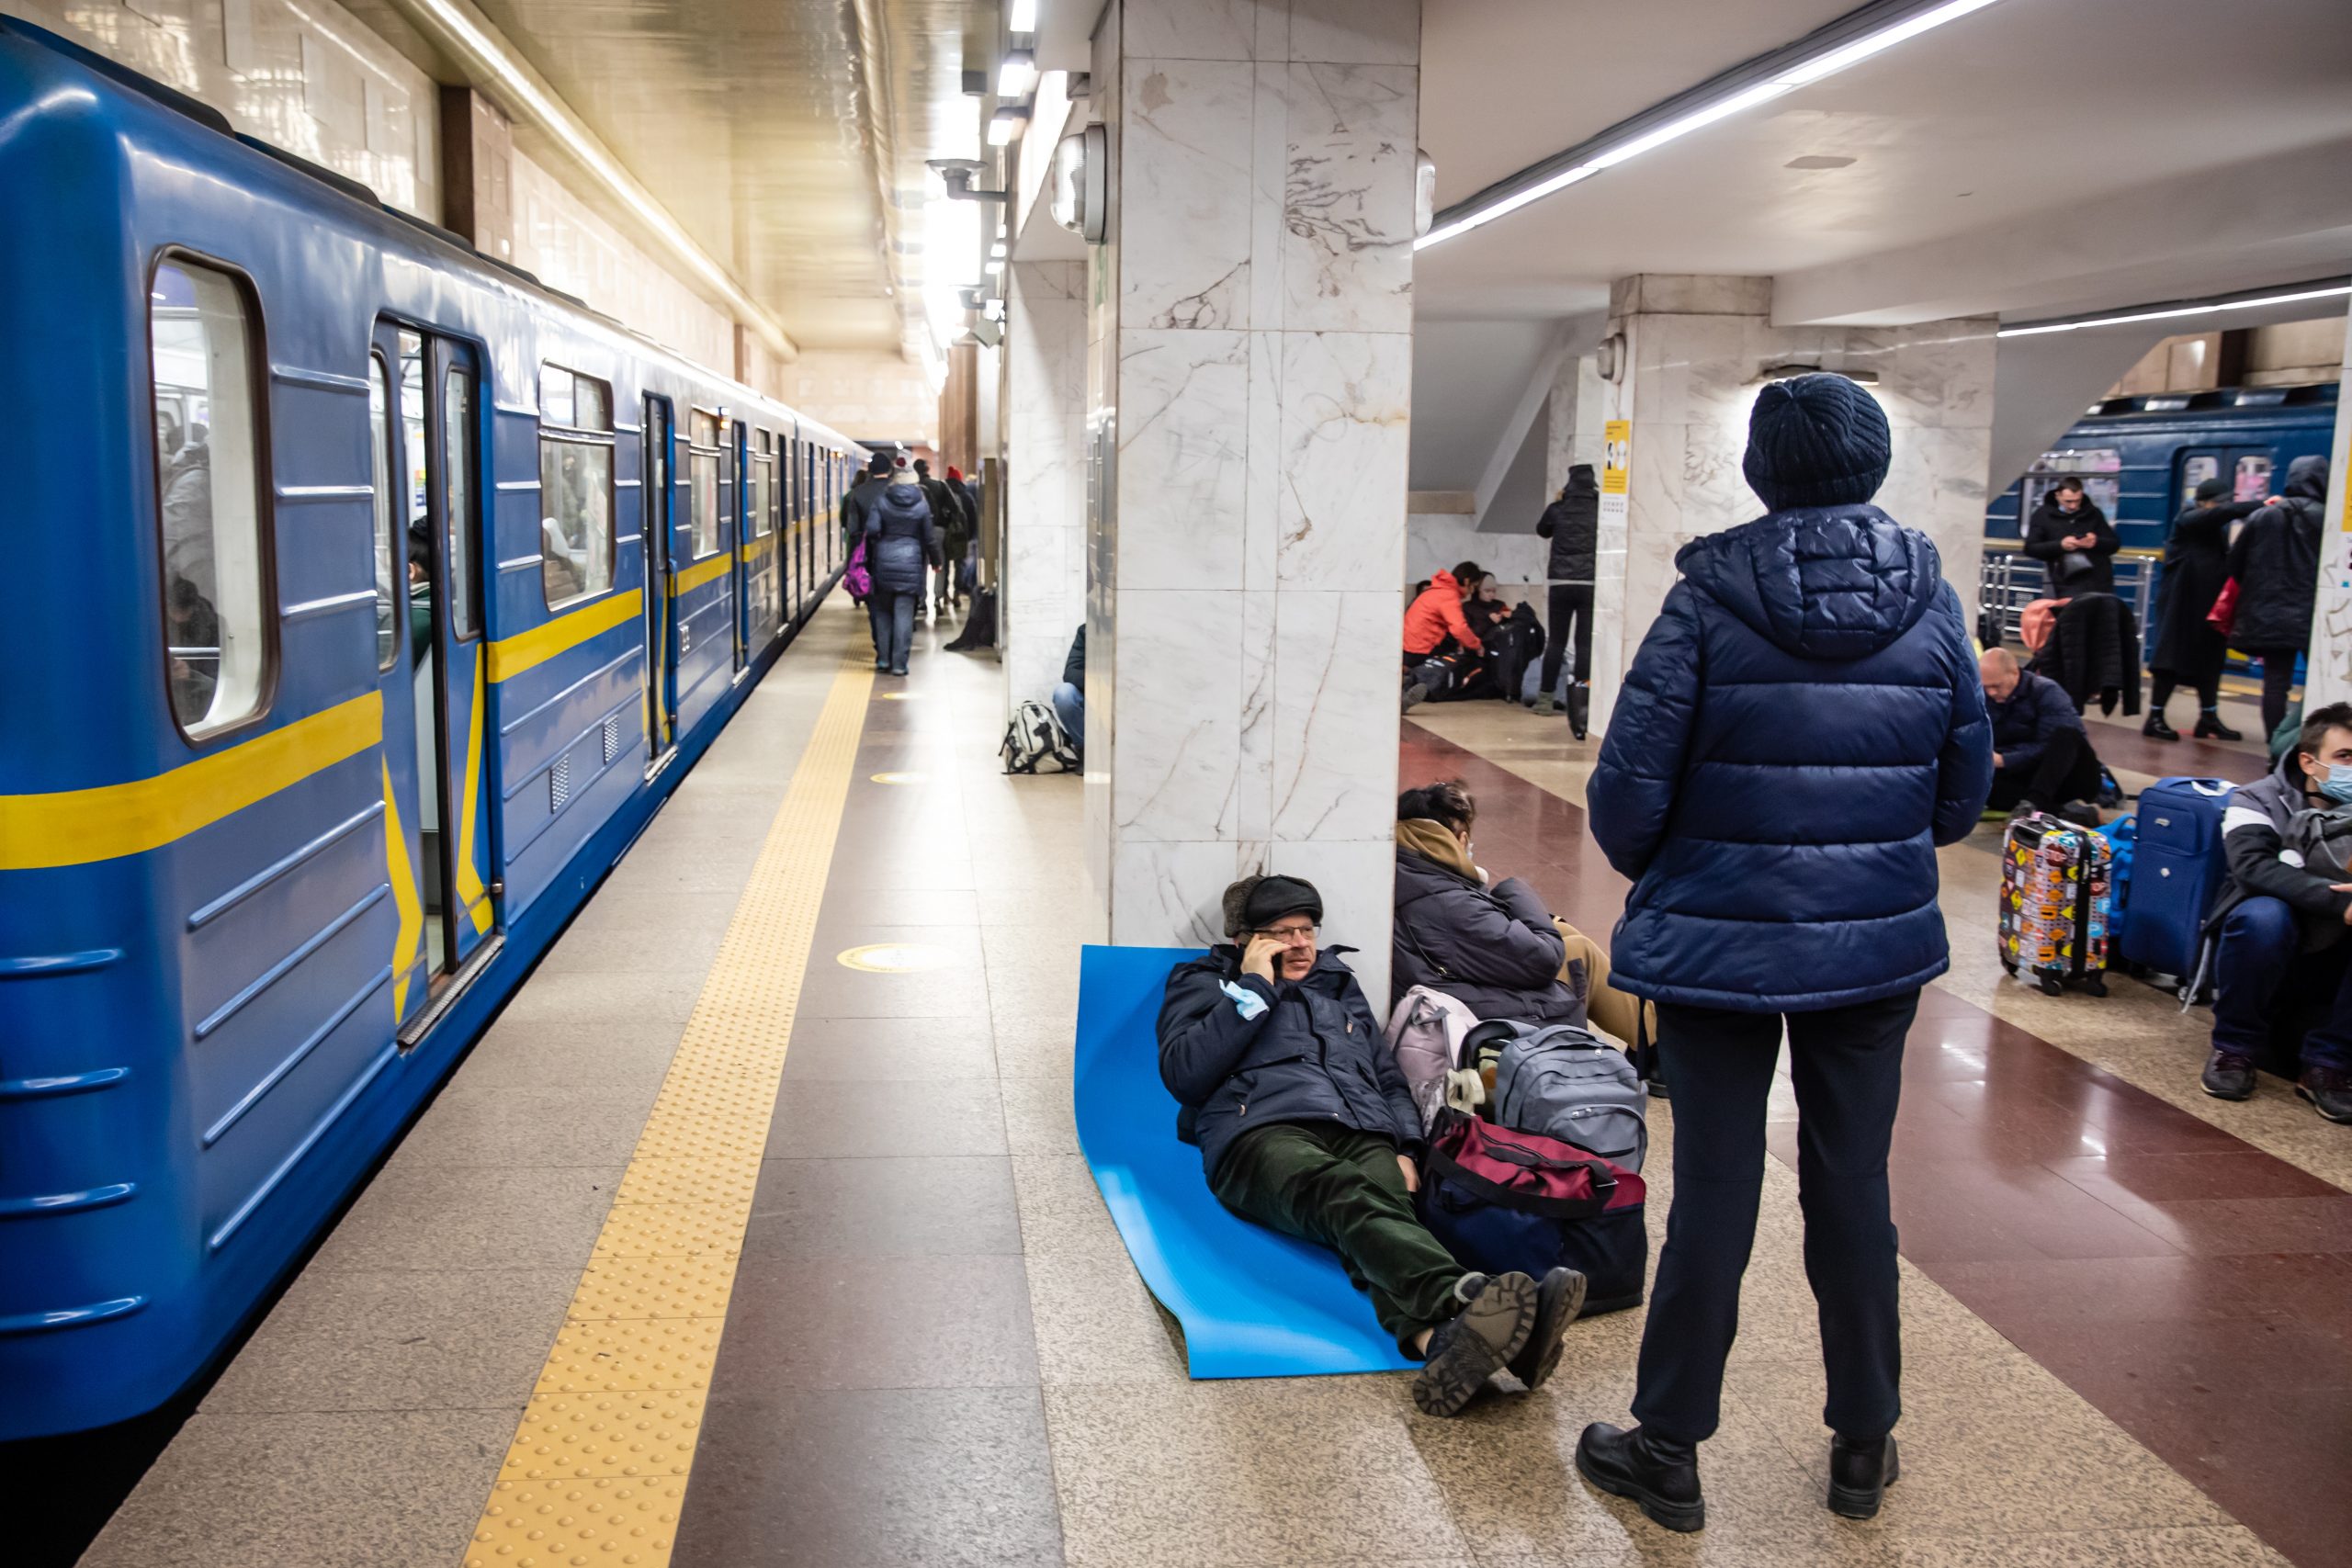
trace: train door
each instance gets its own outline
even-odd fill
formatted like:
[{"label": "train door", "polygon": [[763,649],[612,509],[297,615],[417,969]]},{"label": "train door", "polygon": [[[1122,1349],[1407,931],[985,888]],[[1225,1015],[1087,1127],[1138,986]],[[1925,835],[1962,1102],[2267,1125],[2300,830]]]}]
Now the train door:
[{"label": "train door", "polygon": [[2187,507],[2200,484],[2217,477],[2229,482],[2232,501],[2262,501],[2270,494],[2275,463],[2275,449],[2266,446],[2217,446],[2185,448],[2179,455],[2172,514],[2176,515]]},{"label": "train door", "polygon": [[738,476],[743,469],[742,446],[745,429],[744,423],[723,416],[719,423],[720,469],[719,500],[725,547],[730,553],[728,578],[731,598],[727,613],[732,635],[734,671],[740,673],[747,664],[750,595],[742,547],[749,540],[741,498]]},{"label": "train door", "polygon": [[481,407],[475,357],[467,345],[397,323],[379,322],[369,365],[379,534],[390,526],[398,558],[407,613],[393,616],[391,656],[381,675],[390,870],[398,911],[393,997],[402,1043],[413,1043],[436,1010],[432,1005],[491,934],[485,725],[480,454]]},{"label": "train door", "polygon": [[672,483],[673,411],[667,398],[647,397],[642,427],[643,460],[640,466],[644,566],[643,599],[648,702],[649,775],[675,747],[675,659],[674,655]]}]

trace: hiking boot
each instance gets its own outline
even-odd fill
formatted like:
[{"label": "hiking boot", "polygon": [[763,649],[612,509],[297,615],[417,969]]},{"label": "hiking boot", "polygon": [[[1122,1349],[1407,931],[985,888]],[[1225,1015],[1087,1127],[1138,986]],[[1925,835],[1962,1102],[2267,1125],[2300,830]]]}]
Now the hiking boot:
[{"label": "hiking boot", "polygon": [[1424,1365],[1413,1382],[1414,1404],[1428,1416],[1455,1416],[1528,1342],[1538,1310],[1535,1282],[1523,1273],[1512,1272],[1490,1277],[1477,1272],[1464,1275],[1454,1286],[1454,1295],[1464,1306],[1458,1314],[1434,1329],[1427,1347]]},{"label": "hiking boot", "polygon": [[1561,1358],[1567,1329],[1580,1314],[1587,1292],[1588,1280],[1582,1273],[1566,1267],[1556,1267],[1547,1271],[1538,1285],[1536,1313],[1528,1342],[1520,1353],[1510,1359],[1509,1370],[1532,1393],[1551,1377]]},{"label": "hiking boot", "polygon": [[2335,1068],[2313,1067],[2303,1070],[2298,1080],[2296,1089],[2298,1097],[2310,1102],[2323,1118],[2333,1122],[2352,1124],[2352,1075]]},{"label": "hiking boot", "polygon": [[1704,1528],[1704,1510],[1694,1447],[1651,1436],[1639,1427],[1624,1430],[1605,1422],[1589,1425],[1579,1438],[1575,1457],[1577,1472],[1599,1490],[1635,1502],[1649,1519],[1671,1530],[1690,1534]]},{"label": "hiking boot", "polygon": [[1540,716],[1552,716],[1559,711],[1558,704],[1553,693],[1547,691],[1540,694],[1533,703],[1533,711]]},{"label": "hiking boot", "polygon": [[2229,728],[2221,721],[2215,713],[2202,713],[2193,731],[2194,737],[2200,739],[2209,739],[2233,742],[2245,739],[2243,733]]},{"label": "hiking boot", "polygon": [[1899,1464],[1895,1442],[1892,1435],[1868,1442],[1837,1435],[1831,1444],[1827,1506],[1842,1517],[1860,1520],[1872,1518],[1880,1512],[1884,1490],[1899,1479]]},{"label": "hiking boot", "polygon": [[2162,713],[2152,713],[2143,725],[2143,735],[2148,738],[2167,741],[2177,741],[2180,738],[2178,734],[2165,720]]},{"label": "hiking boot", "polygon": [[1402,690],[1402,710],[1408,711],[1427,699],[1429,694],[1428,688],[1420,682],[1415,682],[1405,685]]},{"label": "hiking boot", "polygon": [[2200,1077],[2201,1086],[2208,1096],[2229,1100],[2245,1100],[2253,1094],[2256,1083],[2254,1064],[2247,1058],[2215,1049],[2211,1054]]}]

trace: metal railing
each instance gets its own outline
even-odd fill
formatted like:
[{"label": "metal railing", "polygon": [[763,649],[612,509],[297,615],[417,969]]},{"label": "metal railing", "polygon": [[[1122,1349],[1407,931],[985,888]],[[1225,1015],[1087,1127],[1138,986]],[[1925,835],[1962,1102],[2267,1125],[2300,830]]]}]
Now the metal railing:
[{"label": "metal railing", "polygon": [[[2048,563],[1988,543],[1980,572],[1979,632],[1998,626],[2001,642],[2021,649],[2022,610],[2031,602],[2050,597]],[[2154,643],[2154,609],[2155,590],[2161,570],[2161,554],[2147,550],[2123,550],[2113,558],[2115,592],[2132,607],[2142,637],[2143,660]]]}]

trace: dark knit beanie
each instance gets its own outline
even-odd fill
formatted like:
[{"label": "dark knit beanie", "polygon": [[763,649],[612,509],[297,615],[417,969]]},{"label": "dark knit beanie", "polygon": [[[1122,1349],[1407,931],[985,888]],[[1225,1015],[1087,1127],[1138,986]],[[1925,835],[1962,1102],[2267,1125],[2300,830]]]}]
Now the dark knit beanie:
[{"label": "dark knit beanie", "polygon": [[1318,891],[1304,879],[1277,874],[1246,877],[1229,886],[1222,899],[1227,934],[1237,938],[1291,914],[1306,913],[1319,926],[1324,911]]},{"label": "dark knit beanie", "polygon": [[1884,479],[1890,461],[1890,430],[1883,412],[1869,391],[1841,375],[1808,374],[1765,385],[1753,406],[1743,470],[1751,487],[1770,511],[1856,504],[1869,501]]},{"label": "dark knit beanie", "polygon": [[2208,479],[2200,482],[2195,491],[2195,499],[2200,502],[2223,500],[2231,494],[2231,483],[2217,477]]}]

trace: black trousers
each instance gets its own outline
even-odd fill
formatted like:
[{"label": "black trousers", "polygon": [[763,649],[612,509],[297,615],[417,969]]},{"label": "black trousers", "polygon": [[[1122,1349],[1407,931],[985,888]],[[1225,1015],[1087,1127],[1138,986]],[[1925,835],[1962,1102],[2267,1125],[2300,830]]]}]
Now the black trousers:
[{"label": "black trousers", "polygon": [[2054,733],[2043,748],[2041,755],[2030,767],[2003,767],[1996,772],[1988,802],[1989,810],[2010,810],[2024,804],[2050,811],[2069,802],[2093,800],[2100,786],[2100,766],[2085,731],[2068,727]]},{"label": "black trousers", "polygon": [[2303,649],[2292,649],[2245,650],[2261,660],[2263,683],[2261,709],[2264,738],[2275,732],[2286,716],[2294,682],[2295,663]]},{"label": "black trousers", "polygon": [[[1662,1003],[1657,1006],[1660,1048],[1673,1095],[1673,1201],[1644,1334],[1633,1415],[1662,1437],[1695,1444],[1718,1427],[1723,1371],[1736,1332],[1738,1292],[1753,1242],[1766,1156],[1766,1110],[1782,1032],[1781,1015],[1740,1013]],[[1806,1274],[1817,1305],[1828,1393],[1824,1416],[1834,1432],[1867,1441],[1888,1433],[1900,1415],[1897,1237],[1891,1217],[1886,1162],[1899,1097],[1903,1044],[1919,1001],[1917,990],[1882,1001],[1785,1017],[1800,1122],[1799,1172]]]},{"label": "black trousers", "polygon": [[1568,626],[1573,620],[1575,654],[1571,678],[1580,681],[1589,678],[1592,629],[1593,586],[1589,584],[1554,584],[1549,588],[1549,614],[1548,638],[1543,659],[1540,679],[1542,693],[1557,695],[1564,657],[1569,646]]}]

